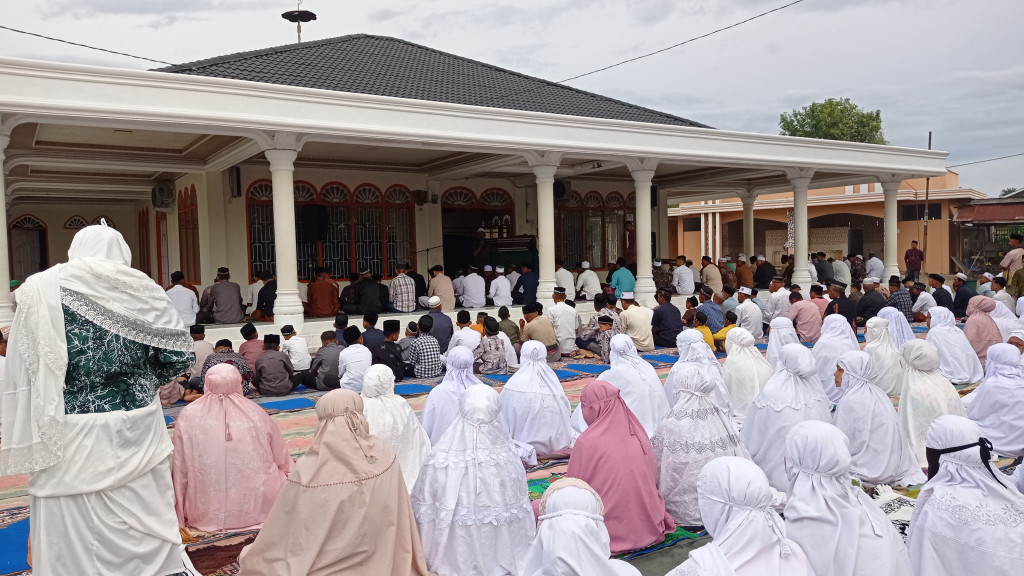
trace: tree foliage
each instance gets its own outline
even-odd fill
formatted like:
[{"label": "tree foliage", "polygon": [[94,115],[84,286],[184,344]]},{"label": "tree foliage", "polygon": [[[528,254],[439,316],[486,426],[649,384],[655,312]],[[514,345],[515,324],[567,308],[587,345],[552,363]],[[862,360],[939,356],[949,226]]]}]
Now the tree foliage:
[{"label": "tree foliage", "polygon": [[1008,187],[1001,190],[1000,195],[1000,197],[1005,197],[1013,194],[1017,192],[1019,190],[1017,189],[1012,187]]},{"label": "tree foliage", "polygon": [[822,102],[813,102],[809,105],[780,115],[780,134],[793,136],[877,144],[887,144],[883,134],[880,110],[870,111],[863,110],[848,98],[830,98]]}]

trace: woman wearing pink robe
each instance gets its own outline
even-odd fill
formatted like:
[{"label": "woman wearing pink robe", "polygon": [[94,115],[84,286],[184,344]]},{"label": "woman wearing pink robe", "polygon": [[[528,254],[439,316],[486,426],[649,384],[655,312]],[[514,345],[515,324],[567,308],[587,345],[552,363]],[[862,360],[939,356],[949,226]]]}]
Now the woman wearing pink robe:
[{"label": "woman wearing pink robe", "polygon": [[970,299],[966,310],[968,318],[963,331],[982,364],[985,364],[988,348],[1003,341],[1001,333],[996,323],[989,314],[995,309],[996,301],[986,296],[975,296]]},{"label": "woman wearing pink robe", "polygon": [[242,529],[263,523],[288,475],[292,462],[279,429],[263,409],[243,395],[241,373],[231,364],[220,364],[207,371],[204,395],[181,411],[176,422],[172,441],[174,447],[172,473],[178,520],[182,527],[189,526],[205,531]]},{"label": "woman wearing pink robe", "polygon": [[621,398],[618,388],[606,382],[597,380],[587,385],[581,394],[581,410],[588,427],[575,442],[568,466],[567,476],[582,479],[598,492],[605,504],[604,520],[611,538],[611,552],[617,554],[643,548],[663,541],[665,535],[674,531],[676,527],[672,517],[666,512],[665,503],[657,487],[658,468],[652,445],[643,427]]}]

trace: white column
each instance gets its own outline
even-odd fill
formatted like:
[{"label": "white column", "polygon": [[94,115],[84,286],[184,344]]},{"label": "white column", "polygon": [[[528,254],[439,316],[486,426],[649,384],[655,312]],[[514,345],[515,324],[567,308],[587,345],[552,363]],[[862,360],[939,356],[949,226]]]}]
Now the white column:
[{"label": "white column", "polygon": [[754,220],[754,206],[756,199],[756,195],[741,196],[743,211],[743,248],[744,252],[748,258],[748,263],[753,264],[754,260],[755,243]]},{"label": "white column", "polygon": [[7,199],[5,187],[5,178],[6,172],[3,166],[5,159],[5,150],[10,141],[9,135],[0,135],[0,224],[3,228],[0,234],[0,326],[9,326],[13,319],[13,313],[10,286],[10,268],[8,242],[7,207]]},{"label": "white column", "polygon": [[814,171],[807,169],[799,169],[786,173],[793,188],[794,206],[795,240],[794,255],[796,262],[792,281],[806,291],[811,281],[810,275],[807,270],[809,249],[808,244],[808,189]]},{"label": "white column", "polygon": [[885,180],[881,181],[884,197],[884,270],[885,278],[880,279],[885,282],[888,277],[893,275],[900,276],[898,257],[898,230],[897,207],[898,193],[901,179],[895,180]]},{"label": "white column", "polygon": [[272,178],[275,254],[277,289],[277,298],[274,305],[275,325],[280,326],[291,323],[300,334],[303,326],[303,309],[298,290],[297,255],[294,206],[294,186],[293,182],[294,162],[297,155],[297,150],[271,149],[264,152],[269,162]]},{"label": "white column", "polygon": [[656,289],[653,279],[651,245],[651,212],[650,208],[651,194],[651,184],[655,171],[653,166],[647,166],[646,162],[643,168],[631,171],[635,186],[635,207],[636,217],[635,230],[636,234],[637,274],[635,289],[636,301],[645,306],[652,307],[656,305],[655,296]]},{"label": "white column", "polygon": [[553,164],[537,164],[532,167],[536,180],[538,241],[539,263],[539,283],[537,291],[537,297],[546,308],[552,301],[551,296],[556,285],[555,276],[555,231],[553,189],[554,176],[558,166]]}]

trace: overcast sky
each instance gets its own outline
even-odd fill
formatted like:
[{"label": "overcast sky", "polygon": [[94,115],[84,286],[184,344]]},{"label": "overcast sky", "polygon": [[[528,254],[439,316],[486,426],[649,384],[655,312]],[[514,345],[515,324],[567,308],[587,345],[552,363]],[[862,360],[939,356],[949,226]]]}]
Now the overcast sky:
[{"label": "overcast sky", "polygon": [[[928,130],[934,131],[933,148],[950,152],[949,165],[1024,152],[1024,62],[1020,39],[1024,7],[1022,0],[807,0],[787,9],[669,52],[569,83],[573,86],[682,116],[724,129],[777,134],[779,113],[829,97],[849,97],[866,109],[881,109],[886,139],[894,145],[926,147]],[[303,26],[305,41],[356,33],[385,34],[555,81],[688,39],[784,4],[789,0],[521,0],[517,1],[385,0],[362,2],[311,0],[302,6],[317,13],[319,20]],[[295,42],[295,29],[278,14],[295,7],[293,3],[267,0],[23,0],[5,10],[4,25],[175,63]],[[157,65],[0,30],[0,55],[146,69]],[[1024,187],[1024,156],[957,169],[961,184],[994,195],[1004,187]]]}]

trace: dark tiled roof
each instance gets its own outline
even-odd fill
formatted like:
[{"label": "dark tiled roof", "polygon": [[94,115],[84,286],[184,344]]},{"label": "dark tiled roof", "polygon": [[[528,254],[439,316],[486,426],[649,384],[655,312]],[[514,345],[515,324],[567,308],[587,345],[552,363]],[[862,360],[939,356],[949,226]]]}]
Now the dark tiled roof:
[{"label": "dark tiled roof", "polygon": [[525,75],[394,38],[359,34],[230,55],[157,69],[165,72],[235,79],[311,88],[461,104],[599,118],[696,127],[708,127],[697,122]]}]

